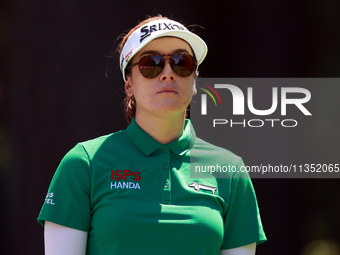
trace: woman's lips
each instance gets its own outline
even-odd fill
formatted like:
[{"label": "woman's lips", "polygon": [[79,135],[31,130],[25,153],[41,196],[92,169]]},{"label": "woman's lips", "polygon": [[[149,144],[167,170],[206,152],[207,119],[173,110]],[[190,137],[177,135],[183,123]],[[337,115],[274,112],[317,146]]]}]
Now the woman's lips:
[{"label": "woman's lips", "polygon": [[174,93],[178,94],[178,92],[172,88],[163,88],[165,89],[161,89],[161,90],[157,92],[157,94],[162,93]]}]

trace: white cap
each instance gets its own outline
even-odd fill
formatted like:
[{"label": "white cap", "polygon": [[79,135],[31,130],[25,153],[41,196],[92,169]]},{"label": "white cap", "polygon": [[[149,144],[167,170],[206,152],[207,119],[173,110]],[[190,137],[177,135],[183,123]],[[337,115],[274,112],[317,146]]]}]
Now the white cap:
[{"label": "white cap", "polygon": [[175,21],[167,19],[160,19],[149,22],[140,27],[132,33],[129,37],[122,50],[120,57],[120,68],[123,75],[124,82],[125,80],[125,69],[127,65],[134,55],[148,43],[153,40],[165,36],[171,36],[180,38],[186,41],[192,48],[194,53],[197,60],[197,66],[199,66],[203,61],[207,53],[207,46],[203,40],[195,34],[191,32],[181,24]]}]

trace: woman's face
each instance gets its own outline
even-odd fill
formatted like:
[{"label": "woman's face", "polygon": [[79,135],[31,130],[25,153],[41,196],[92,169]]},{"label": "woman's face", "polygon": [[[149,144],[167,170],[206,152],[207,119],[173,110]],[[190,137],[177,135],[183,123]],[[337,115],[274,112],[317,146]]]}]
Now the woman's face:
[{"label": "woman's face", "polygon": [[[131,75],[126,78],[125,89],[129,96],[134,96],[137,104],[136,111],[136,116],[141,115],[145,117],[149,115],[154,115],[163,118],[169,118],[178,115],[184,116],[185,110],[189,104],[193,93],[197,89],[191,84],[190,79],[194,77],[194,72],[188,77],[182,77],[176,74],[172,69],[168,60],[166,60],[164,68],[160,74],[154,78],[150,79],[143,77],[139,70],[139,66],[137,65],[131,68]],[[143,47],[131,60],[131,65],[139,61],[142,56],[153,54],[157,55],[166,54],[179,54],[183,53],[193,55],[192,50],[188,43],[181,39],[174,37],[162,37],[152,41]],[[166,56],[163,58],[168,59],[170,57]]]}]

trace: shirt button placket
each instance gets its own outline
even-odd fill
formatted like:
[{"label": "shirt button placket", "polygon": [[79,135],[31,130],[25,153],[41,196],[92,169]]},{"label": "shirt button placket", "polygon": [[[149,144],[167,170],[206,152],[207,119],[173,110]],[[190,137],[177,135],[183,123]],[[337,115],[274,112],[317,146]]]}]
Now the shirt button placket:
[{"label": "shirt button placket", "polygon": [[161,148],[161,162],[160,162],[162,167],[161,172],[162,189],[161,196],[161,203],[166,204],[170,204],[171,202],[171,170],[170,155],[170,151],[169,147],[165,146]]}]

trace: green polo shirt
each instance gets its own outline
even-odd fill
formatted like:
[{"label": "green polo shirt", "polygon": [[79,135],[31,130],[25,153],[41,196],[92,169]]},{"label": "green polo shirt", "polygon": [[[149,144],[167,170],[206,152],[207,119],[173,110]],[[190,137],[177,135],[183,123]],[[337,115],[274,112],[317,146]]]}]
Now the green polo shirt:
[{"label": "green polo shirt", "polygon": [[[243,165],[242,159],[229,151],[210,144],[196,137],[190,121],[186,120],[184,132],[178,140],[166,145],[160,144],[140,128],[133,119],[127,129],[89,141],[80,143],[67,153],[61,162],[52,180],[45,201],[38,218],[39,224],[48,221],[68,227],[88,232],[87,254],[95,255],[106,254],[148,254],[173,254],[218,255],[220,249],[228,249],[243,246],[255,242],[260,243],[266,240],[260,218],[254,190],[250,178],[238,178],[240,173],[229,173],[223,178],[200,176],[190,179],[190,164],[202,165],[214,158],[222,164],[232,164],[238,168]],[[193,157],[190,161],[190,153]]]}]

